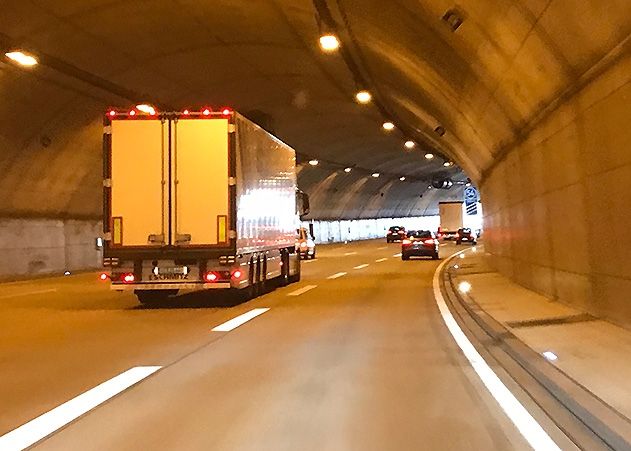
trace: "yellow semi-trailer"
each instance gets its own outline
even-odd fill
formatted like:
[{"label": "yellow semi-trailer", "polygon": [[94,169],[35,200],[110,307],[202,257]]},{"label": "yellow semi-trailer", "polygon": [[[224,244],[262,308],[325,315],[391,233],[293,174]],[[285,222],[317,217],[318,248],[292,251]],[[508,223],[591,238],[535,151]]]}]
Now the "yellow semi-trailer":
[{"label": "yellow semi-trailer", "polygon": [[301,212],[296,208],[309,202],[297,202],[295,153],[293,149],[238,113],[225,109],[218,113],[212,111],[151,114],[109,111],[104,120],[104,265],[109,268],[112,290],[134,291],[142,303],[162,302],[182,290],[224,289],[239,290],[244,296],[255,297],[273,281],[283,285],[300,279],[300,261],[295,251],[295,233]]}]

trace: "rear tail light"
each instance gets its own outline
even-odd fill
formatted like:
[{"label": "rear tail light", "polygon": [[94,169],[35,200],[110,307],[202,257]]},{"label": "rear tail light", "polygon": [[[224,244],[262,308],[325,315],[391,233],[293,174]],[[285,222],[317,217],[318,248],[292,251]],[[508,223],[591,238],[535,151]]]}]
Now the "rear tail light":
[{"label": "rear tail light", "polygon": [[136,115],[136,111],[135,110],[131,110],[129,113],[129,116],[134,116]]},{"label": "rear tail light", "polygon": [[242,272],[239,270],[235,270],[234,272],[233,270],[232,277],[234,279],[240,279],[242,275]]},{"label": "rear tail light", "polygon": [[108,116],[114,117],[112,116],[116,116],[116,111],[111,110],[108,114],[110,115]]},{"label": "rear tail light", "polygon": [[207,108],[203,110],[202,113],[205,116],[209,116],[211,114],[211,110]]},{"label": "rear tail light", "polygon": [[229,108],[226,107],[222,108],[221,112],[223,116],[230,116],[232,114],[232,110]]},{"label": "rear tail light", "polygon": [[434,239],[426,239],[425,241],[424,239],[424,244],[433,244],[431,245],[435,244],[435,243]]},{"label": "rear tail light", "polygon": [[213,272],[207,272],[204,277],[205,281],[211,283],[216,281],[219,279],[219,275],[217,273]]},{"label": "rear tail light", "polygon": [[101,273],[99,277],[99,278],[101,281],[105,281],[109,279],[109,275],[106,273]]},{"label": "rear tail light", "polygon": [[411,244],[411,240],[407,239],[405,239],[402,241],[402,245],[409,245]]},{"label": "rear tail light", "polygon": [[132,283],[135,281],[135,277],[133,273],[126,273],[121,275],[121,280],[125,283]]},{"label": "rear tail light", "polygon": [[387,234],[392,234],[392,231],[388,231]]}]

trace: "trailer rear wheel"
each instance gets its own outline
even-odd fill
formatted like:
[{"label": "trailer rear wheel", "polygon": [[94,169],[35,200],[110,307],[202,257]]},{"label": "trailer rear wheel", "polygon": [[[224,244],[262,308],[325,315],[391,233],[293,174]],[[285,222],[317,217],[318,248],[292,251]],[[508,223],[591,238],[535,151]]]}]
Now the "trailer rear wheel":
[{"label": "trailer rear wheel", "polygon": [[178,290],[136,290],[135,293],[140,303],[146,306],[158,306],[166,304],[171,297],[177,295]]},{"label": "trailer rear wheel", "polygon": [[299,282],[301,278],[301,266],[299,258],[297,261],[297,271],[294,275],[290,275],[289,278],[289,283],[292,283]]}]

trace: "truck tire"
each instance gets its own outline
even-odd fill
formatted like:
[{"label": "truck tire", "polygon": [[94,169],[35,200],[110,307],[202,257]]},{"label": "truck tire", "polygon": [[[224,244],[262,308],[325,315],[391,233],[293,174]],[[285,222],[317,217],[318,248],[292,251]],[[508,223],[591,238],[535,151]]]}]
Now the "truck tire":
[{"label": "truck tire", "polygon": [[460,245],[461,243],[460,239],[459,241],[458,239],[456,242],[456,245]]},{"label": "truck tire", "polygon": [[402,254],[402,260],[406,261],[410,259],[410,256],[405,254]]},{"label": "truck tire", "polygon": [[282,264],[281,269],[281,274],[278,279],[278,285],[282,287],[289,285],[289,254],[286,252],[281,252],[281,260]]},{"label": "truck tire", "polygon": [[438,253],[434,253],[432,256],[433,261],[434,260],[438,260],[439,259],[439,255]]},{"label": "truck tire", "polygon": [[138,290],[134,292],[140,303],[146,306],[156,306],[165,305],[168,301],[170,297],[175,296],[178,292],[178,290]]},{"label": "truck tire", "polygon": [[301,280],[301,266],[299,258],[298,260],[298,269],[296,273],[297,274],[291,275],[289,277],[289,283],[293,283],[298,282]]}]

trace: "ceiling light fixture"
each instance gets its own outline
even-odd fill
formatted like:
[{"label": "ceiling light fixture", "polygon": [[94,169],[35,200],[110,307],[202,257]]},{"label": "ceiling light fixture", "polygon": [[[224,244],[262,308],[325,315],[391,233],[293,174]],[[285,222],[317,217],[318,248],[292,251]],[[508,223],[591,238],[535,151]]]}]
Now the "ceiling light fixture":
[{"label": "ceiling light fixture", "polygon": [[393,123],[391,122],[384,122],[382,126],[385,130],[390,131],[394,129],[395,127]]},{"label": "ceiling light fixture", "polygon": [[312,166],[317,166],[319,164],[319,160],[315,159],[313,159],[309,161],[309,164]]},{"label": "ceiling light fixture", "polygon": [[406,177],[404,176],[402,176],[398,179],[401,181],[405,181],[406,179]]},{"label": "ceiling light fixture", "polygon": [[426,153],[425,156],[426,159],[430,160],[434,158],[434,154],[430,153]]},{"label": "ceiling light fixture", "polygon": [[349,173],[353,170],[352,169],[351,167],[346,167],[344,170],[344,172]]},{"label": "ceiling light fixture", "polygon": [[372,173],[372,177],[374,178],[378,178],[380,175],[380,173],[376,172],[374,173]]},{"label": "ceiling light fixture", "polygon": [[411,149],[415,147],[415,142],[410,140],[409,140],[405,142],[404,145],[407,149]]},{"label": "ceiling light fixture", "polygon": [[449,161],[445,161],[443,164],[444,167],[449,167],[453,166],[453,162]]},{"label": "ceiling light fixture", "polygon": [[372,99],[372,95],[366,90],[362,90],[358,92],[357,92],[355,98],[356,96],[356,100],[360,103],[365,104],[369,103]]},{"label": "ceiling light fixture", "polygon": [[20,51],[5,52],[5,56],[15,62],[22,66],[29,67],[34,66],[38,64],[38,60],[34,56],[24,52]]},{"label": "ceiling light fixture", "polygon": [[319,39],[319,43],[322,50],[326,52],[331,52],[335,51],[339,48],[340,44],[338,38],[333,34],[329,33],[322,35]]}]

